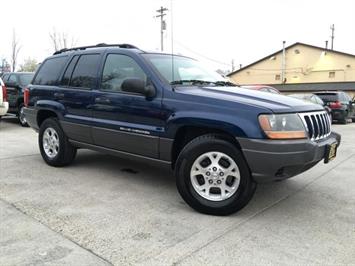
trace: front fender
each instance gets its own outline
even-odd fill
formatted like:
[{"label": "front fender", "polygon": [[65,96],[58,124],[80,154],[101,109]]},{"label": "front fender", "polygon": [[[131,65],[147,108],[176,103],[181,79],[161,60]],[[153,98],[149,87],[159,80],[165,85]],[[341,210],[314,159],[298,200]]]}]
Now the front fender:
[{"label": "front fender", "polygon": [[256,118],[252,119],[245,117],[239,117],[226,114],[212,113],[208,114],[204,112],[188,111],[181,111],[173,114],[168,118],[166,126],[166,138],[174,138],[179,129],[186,126],[190,126],[200,128],[205,128],[214,129],[225,132],[233,136],[243,138],[263,138]]}]

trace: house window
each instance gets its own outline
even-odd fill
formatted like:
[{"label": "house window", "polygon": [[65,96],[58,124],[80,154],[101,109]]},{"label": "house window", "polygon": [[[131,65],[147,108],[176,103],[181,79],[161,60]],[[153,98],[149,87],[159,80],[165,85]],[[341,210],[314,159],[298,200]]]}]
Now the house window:
[{"label": "house window", "polygon": [[280,78],[281,78],[279,74],[276,74],[275,76],[275,80],[280,80]]},{"label": "house window", "polygon": [[336,72],[333,71],[329,72],[329,78],[335,78],[335,73]]}]

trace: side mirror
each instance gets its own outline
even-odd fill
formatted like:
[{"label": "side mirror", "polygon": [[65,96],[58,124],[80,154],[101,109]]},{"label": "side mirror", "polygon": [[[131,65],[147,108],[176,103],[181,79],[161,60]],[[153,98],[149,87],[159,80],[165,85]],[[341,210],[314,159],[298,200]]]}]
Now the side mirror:
[{"label": "side mirror", "polygon": [[150,98],[155,96],[155,89],[153,85],[147,85],[142,79],[136,78],[128,78],[124,80],[121,86],[122,91],[134,93],[141,94],[145,96]]}]

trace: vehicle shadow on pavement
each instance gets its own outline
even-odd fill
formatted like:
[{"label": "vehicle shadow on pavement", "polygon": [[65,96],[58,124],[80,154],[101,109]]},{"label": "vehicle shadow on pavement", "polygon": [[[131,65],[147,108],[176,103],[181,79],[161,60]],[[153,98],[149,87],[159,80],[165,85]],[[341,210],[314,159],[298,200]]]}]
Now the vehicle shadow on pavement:
[{"label": "vehicle shadow on pavement", "polygon": [[[139,162],[127,159],[123,159],[115,156],[107,155],[92,151],[86,150],[79,150],[74,163],[69,167],[74,170],[76,168],[80,169],[84,166],[88,172],[97,172],[99,168],[100,178],[111,176],[113,175],[116,180],[125,179],[125,180],[129,179],[132,185],[139,183],[144,183],[144,185],[158,192],[164,187],[165,193],[163,194],[178,194],[175,184],[175,179],[173,171],[167,167],[161,167],[147,163]],[[286,197],[291,193],[300,189],[304,184],[291,179],[280,182],[276,182],[258,185],[255,195],[251,202],[240,212],[234,215],[238,216],[243,213],[243,210],[248,210],[253,212],[262,209],[279,200]],[[180,197],[180,204],[186,205],[186,209],[191,210]],[[168,196],[167,201],[171,200]]]}]

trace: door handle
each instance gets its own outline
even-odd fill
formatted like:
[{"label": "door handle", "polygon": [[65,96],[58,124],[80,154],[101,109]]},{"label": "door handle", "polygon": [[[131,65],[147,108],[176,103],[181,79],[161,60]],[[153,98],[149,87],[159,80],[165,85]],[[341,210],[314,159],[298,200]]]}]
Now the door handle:
[{"label": "door handle", "polygon": [[54,97],[57,98],[64,98],[64,93],[62,93],[56,92],[55,94],[54,92]]},{"label": "door handle", "polygon": [[111,102],[108,98],[104,97],[97,97],[99,98],[95,98],[95,103],[102,104],[110,104]]}]

